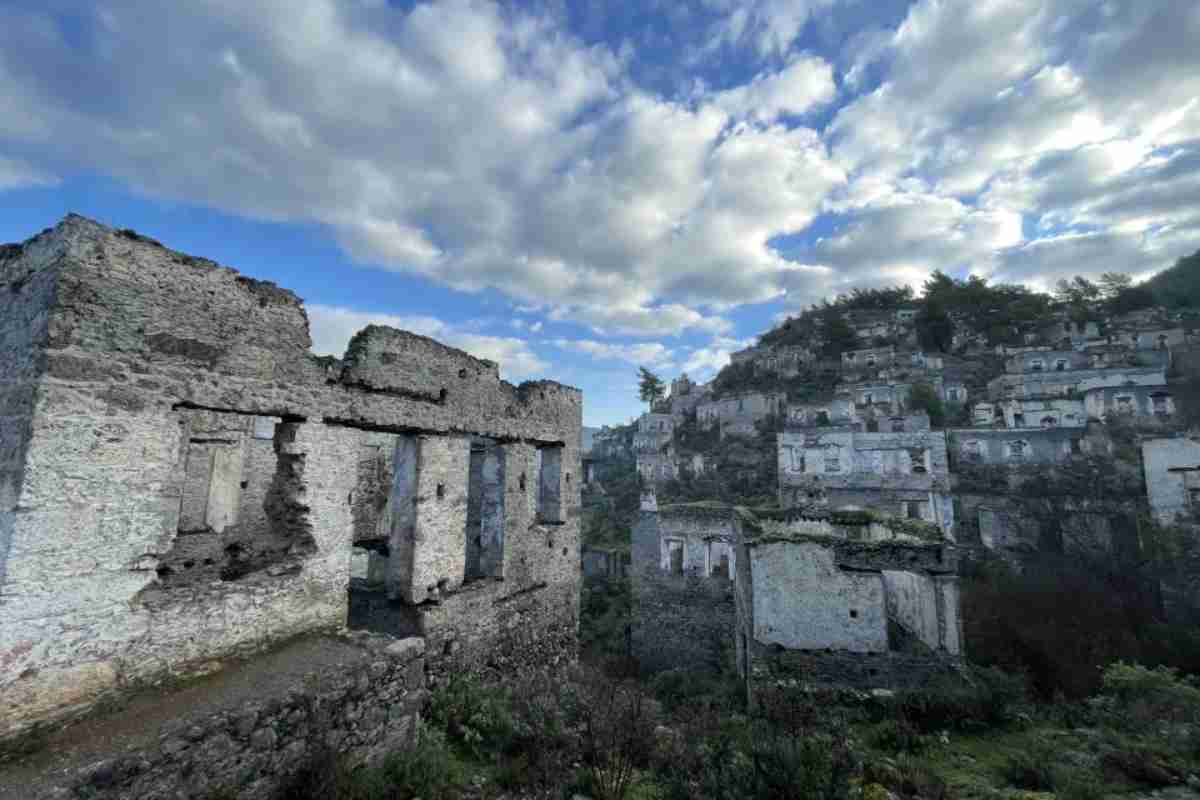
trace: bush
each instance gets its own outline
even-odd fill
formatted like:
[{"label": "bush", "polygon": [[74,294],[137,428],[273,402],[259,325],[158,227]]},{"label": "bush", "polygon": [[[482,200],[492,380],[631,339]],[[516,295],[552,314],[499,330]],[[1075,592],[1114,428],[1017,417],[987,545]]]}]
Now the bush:
[{"label": "bush", "polygon": [[888,720],[878,724],[871,733],[869,741],[873,747],[894,754],[919,754],[925,751],[931,745],[928,737],[924,735],[910,722],[905,718],[901,717],[896,719]]},{"label": "bush", "polygon": [[1012,787],[1033,791],[1055,791],[1055,758],[1049,747],[1044,743],[1039,743],[1029,749],[1020,751],[1009,756],[1003,765],[1003,777]]},{"label": "bush", "polygon": [[500,687],[485,686],[477,678],[456,676],[433,693],[430,706],[430,718],[435,725],[445,730],[451,739],[462,746],[476,758],[482,758],[487,752],[498,753],[509,750],[516,735],[516,723],[512,715],[507,691]]},{"label": "bush", "polygon": [[377,768],[350,769],[332,750],[323,750],[310,757],[301,771],[282,785],[276,795],[277,800],[412,800],[417,797],[426,800],[451,800],[460,797],[466,782],[466,770],[448,746],[444,735],[438,730],[422,728],[415,747],[392,754]]},{"label": "bush", "polygon": [[601,674],[581,672],[576,678],[577,692],[571,696],[568,713],[571,729],[576,732],[579,751],[587,772],[586,781],[591,795],[601,800],[623,800],[635,781],[637,770],[648,764],[654,748],[654,724],[644,690],[635,682],[610,678]]},{"label": "bush", "polygon": [[1009,674],[995,668],[975,668],[960,681],[950,681],[935,685],[928,689],[900,691],[889,702],[884,704],[884,710],[907,722],[924,734],[945,730],[981,728],[1002,725],[1010,722],[1026,699],[1026,688],[1023,676]]},{"label": "bush", "polygon": [[1117,717],[1124,725],[1142,727],[1157,721],[1200,723],[1200,689],[1194,682],[1181,678],[1176,670],[1166,667],[1151,669],[1138,664],[1115,662],[1103,671],[1101,681],[1104,694],[1114,699],[1119,707]]},{"label": "bush", "polygon": [[415,797],[425,800],[451,800],[458,797],[467,782],[466,768],[457,758],[448,746],[444,735],[439,731],[426,728],[421,733],[417,747],[388,756],[372,782],[382,790],[363,796],[363,800],[410,800]]}]

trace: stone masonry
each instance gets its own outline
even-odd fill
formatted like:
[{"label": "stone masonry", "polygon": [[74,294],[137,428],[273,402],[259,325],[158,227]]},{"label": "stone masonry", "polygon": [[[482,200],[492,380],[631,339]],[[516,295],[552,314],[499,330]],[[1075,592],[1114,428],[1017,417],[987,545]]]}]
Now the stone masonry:
[{"label": "stone masonry", "polygon": [[[426,639],[430,680],[454,669],[511,669],[573,657],[578,619],[581,394],[573,388],[542,381],[513,386],[500,380],[497,365],[408,332],[372,325],[355,336],[343,360],[313,357],[304,307],[292,292],[75,215],[22,244],[0,247],[0,698],[0,741],[61,723],[141,686],[212,672],[225,662],[302,634],[354,626]],[[366,566],[352,580],[351,562]]]}]

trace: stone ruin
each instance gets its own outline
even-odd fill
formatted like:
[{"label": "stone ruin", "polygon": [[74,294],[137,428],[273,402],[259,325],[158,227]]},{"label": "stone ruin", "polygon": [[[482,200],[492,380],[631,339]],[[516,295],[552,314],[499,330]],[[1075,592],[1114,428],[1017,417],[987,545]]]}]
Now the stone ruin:
[{"label": "stone ruin", "polygon": [[496,364],[408,332],[372,325],[355,336],[342,360],[312,356],[306,313],[297,295],[212,262],[169,250],[153,240],[73,215],[22,244],[0,246],[0,698],[0,742],[52,727],[138,688],[221,669],[223,663],[302,635],[354,627],[398,637],[421,637],[429,677],[460,670],[512,670],[574,657],[578,621],[581,392],[553,382],[503,383]]},{"label": "stone ruin", "polygon": [[666,670],[685,663],[690,669],[717,672],[733,666],[745,682],[748,696],[782,682],[867,689],[910,688],[959,673],[962,645],[957,551],[951,539],[931,522],[878,516],[864,511],[831,511],[827,508],[744,508],[706,501],[665,505],[645,502],[633,535],[632,585],[636,611],[630,636],[631,649],[645,668]]}]

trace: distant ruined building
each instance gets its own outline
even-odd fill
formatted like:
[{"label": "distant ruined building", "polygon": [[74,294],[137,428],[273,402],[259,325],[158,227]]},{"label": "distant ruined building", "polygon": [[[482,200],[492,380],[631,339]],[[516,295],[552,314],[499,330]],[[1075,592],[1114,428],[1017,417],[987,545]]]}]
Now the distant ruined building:
[{"label": "distant ruined building", "polygon": [[[302,656],[271,655],[270,677],[234,715],[177,710],[193,727],[185,738],[154,729],[137,752],[112,754],[102,776],[56,766],[57,790],[86,784],[89,797],[142,796],[175,780],[241,797],[267,797],[276,778],[295,768],[326,733],[340,751],[372,759],[411,737],[426,688],[452,672],[511,672],[575,659],[580,573],[581,392],[553,382],[504,383],[495,364],[408,332],[373,325],[355,335],[343,360],[313,357],[303,304],[293,293],[139,236],[72,215],[25,243],[0,247],[0,745],[13,748],[140,689],[209,674],[215,699],[267,661],[239,660],[275,646]],[[20,797],[58,796],[42,774]]]}]

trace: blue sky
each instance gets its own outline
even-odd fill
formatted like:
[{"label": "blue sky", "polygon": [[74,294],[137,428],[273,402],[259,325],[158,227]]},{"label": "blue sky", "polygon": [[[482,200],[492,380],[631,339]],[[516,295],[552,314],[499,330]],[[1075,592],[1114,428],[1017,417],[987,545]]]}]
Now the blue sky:
[{"label": "blue sky", "polygon": [[1200,6],[1182,2],[806,0],[497,3],[474,0],[391,3],[380,0],[194,0],[190,2],[7,0],[0,13],[0,241],[21,241],[72,210],[287,286],[306,298],[316,351],[338,353],[354,330],[371,321],[411,328],[498,361],[510,380],[548,376],[584,389],[586,424],[617,423],[637,413],[636,367],[705,379],[782,315],[849,287],[921,282],[934,268],[1045,287],[1061,276],[1122,270],[1145,276],[1200,248]]}]

